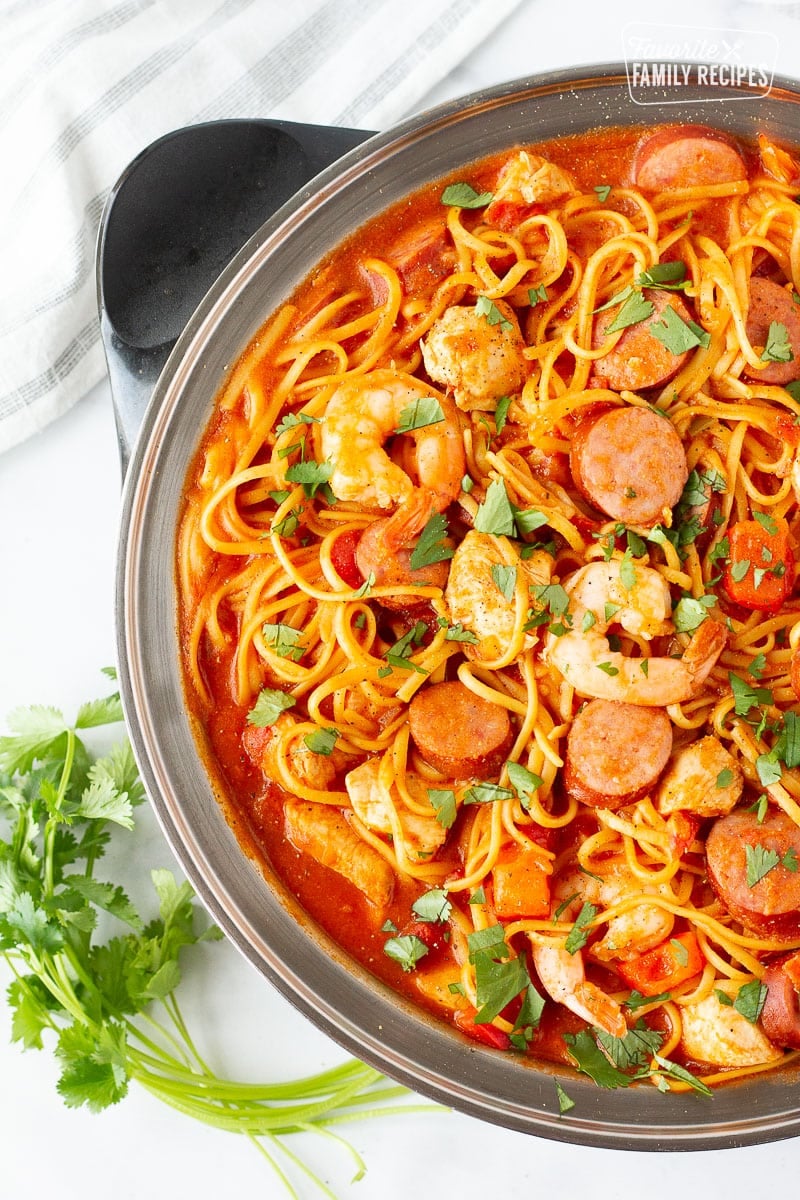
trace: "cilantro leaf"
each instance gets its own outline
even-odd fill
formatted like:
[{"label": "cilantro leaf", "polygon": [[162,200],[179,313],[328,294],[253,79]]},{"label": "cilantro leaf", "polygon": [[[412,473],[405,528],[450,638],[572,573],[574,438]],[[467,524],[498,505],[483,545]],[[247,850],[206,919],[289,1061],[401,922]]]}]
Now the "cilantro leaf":
[{"label": "cilantro leaf", "polygon": [[325,756],[330,756],[334,750],[336,742],[341,735],[336,728],[321,728],[303,736],[303,742],[313,753]]},{"label": "cilantro leaf", "polygon": [[443,828],[448,829],[454,824],[457,814],[456,794],[452,789],[439,789],[429,788],[427,793],[437,821]]},{"label": "cilantro leaf", "polygon": [[474,528],[480,532],[502,536],[508,536],[513,535],[515,526],[515,516],[506,489],[505,483],[502,479],[492,481],[487,489],[484,501],[478,508],[474,520]]},{"label": "cilantro leaf", "polygon": [[595,185],[593,189],[597,196],[600,203],[605,203],[610,195],[611,189],[611,185]]},{"label": "cilantro leaf", "polygon": [[632,290],[630,294],[626,297],[614,319],[604,329],[605,334],[613,333],[642,322],[652,315],[654,308],[653,302],[644,297],[641,291]]},{"label": "cilantro leaf", "polygon": [[562,1034],[563,1040],[577,1067],[578,1071],[589,1076],[598,1086],[609,1089],[632,1086],[634,1079],[611,1063],[588,1030],[583,1030],[576,1034]]},{"label": "cilantro leaf", "polygon": [[447,921],[453,906],[448,898],[448,894],[445,888],[432,888],[421,895],[412,905],[412,912],[422,921],[430,923],[443,923]]},{"label": "cilantro leaf", "polygon": [[442,513],[433,513],[427,521],[410,556],[410,565],[413,570],[418,570],[432,564],[452,558],[454,553],[454,548],[445,542],[448,532],[447,520]]},{"label": "cilantro leaf", "polygon": [[767,996],[768,988],[762,981],[755,979],[740,986],[732,1006],[748,1021],[753,1024],[757,1022],[761,1014]]},{"label": "cilantro leaf", "polygon": [[398,434],[404,434],[442,422],[446,419],[438,399],[434,397],[417,397],[408,405],[401,410],[397,427],[395,431]]},{"label": "cilantro leaf", "polygon": [[306,496],[313,498],[320,487],[327,483],[333,473],[333,465],[329,462],[321,463],[311,460],[296,463],[287,468],[285,476],[288,481],[301,484]]},{"label": "cilantro leaf", "polygon": [[490,203],[493,197],[492,193],[488,191],[478,193],[468,182],[457,182],[446,187],[442,193],[441,200],[442,205],[473,209],[484,207]]},{"label": "cilantro leaf", "polygon": [[588,902],[584,902],[574,922],[571,930],[564,943],[564,949],[570,954],[574,954],[585,945],[588,939],[587,928],[597,916],[599,909]]},{"label": "cilantro leaf", "polygon": [[748,887],[753,888],[773,869],[780,863],[780,856],[775,850],[758,844],[745,846],[746,874],[746,880]]},{"label": "cilantro leaf", "polygon": [[499,325],[502,330],[512,329],[512,323],[501,311],[494,302],[484,295],[480,295],[476,301],[475,310],[477,314],[484,317],[490,326]]},{"label": "cilantro leaf", "polygon": [[699,346],[706,348],[710,343],[710,335],[693,321],[685,322],[671,305],[667,305],[661,315],[661,319],[651,323],[648,331],[674,355],[680,355]]},{"label": "cilantro leaf", "polygon": [[493,564],[491,568],[492,579],[506,601],[510,603],[513,599],[516,587],[517,575],[517,568],[514,566],[509,566],[501,564]]},{"label": "cilantro leaf", "polygon": [[263,688],[260,692],[255,704],[247,716],[248,723],[257,727],[264,727],[274,724],[282,712],[287,710],[296,704],[296,698],[278,689]]},{"label": "cilantro leaf", "polygon": [[792,362],[794,357],[791,344],[786,326],[782,323],[774,321],[770,323],[767,335],[765,347],[761,355],[761,361],[783,363]]}]

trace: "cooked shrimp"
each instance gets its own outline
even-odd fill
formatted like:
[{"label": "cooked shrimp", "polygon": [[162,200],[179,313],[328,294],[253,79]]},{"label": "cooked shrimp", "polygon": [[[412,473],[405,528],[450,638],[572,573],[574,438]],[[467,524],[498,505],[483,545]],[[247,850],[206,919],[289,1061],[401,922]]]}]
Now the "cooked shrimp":
[{"label": "cooked shrimp", "polygon": [[[365,580],[371,578],[378,587],[393,586],[399,590],[396,594],[382,597],[381,602],[386,608],[404,609],[414,602],[414,596],[402,593],[402,587],[427,585],[444,588],[448,578],[450,562],[447,557],[419,568],[412,568],[411,561],[413,544],[424,527],[432,507],[429,497],[422,493],[414,493],[410,499],[390,516],[373,521],[362,533],[356,549],[356,563]],[[446,538],[441,542],[452,551],[452,542]]]},{"label": "cooked shrimp", "polygon": [[[650,895],[673,899],[669,884],[644,882],[634,876],[626,866],[618,863],[608,875],[598,876],[580,870],[568,871],[559,881],[554,893],[554,904],[574,916],[584,901],[600,909],[609,909],[632,897],[641,898]],[[670,936],[674,923],[673,914],[643,900],[608,920],[604,937],[592,943],[588,952],[591,958],[602,962],[625,961],[654,948]]]},{"label": "cooked shrimp", "polygon": [[672,631],[670,595],[667,582],[655,569],[636,565],[630,588],[622,581],[620,561],[593,562],[579,569],[563,583],[569,598],[570,630],[561,636],[548,635],[543,655],[582,696],[622,701],[639,705],[665,707],[691,698],[709,674],[726,643],[725,627],[708,618],[698,627],[680,660],[668,657],[630,658],[618,651],[612,651],[606,633],[612,620],[631,634],[647,640]]},{"label": "cooked shrimp", "polygon": [[458,407],[464,410],[494,411],[500,398],[520,391],[527,375],[526,361],[523,356],[524,344],[515,312],[501,300],[494,305],[500,317],[493,323],[475,307],[453,306],[447,309],[433,325],[421,346],[425,367],[431,378],[451,389]]},{"label": "cooked shrimp", "polygon": [[435,397],[442,415],[430,423],[407,430],[414,443],[414,467],[416,481],[386,453],[386,444],[402,425],[405,411],[418,402],[432,397],[432,389],[412,377],[389,370],[378,370],[346,380],[334,393],[328,403],[321,429],[322,456],[333,466],[329,487],[340,500],[354,502],[371,511],[392,510],[410,501],[416,489],[425,494],[434,510],[441,511],[458,496],[465,471],[463,440],[457,410],[449,398],[438,393]]},{"label": "cooked shrimp", "polygon": [[621,1005],[596,985],[586,979],[583,959],[580,950],[572,954],[563,948],[532,943],[533,962],[542,987],[555,1002],[563,1005],[582,1019],[616,1037],[623,1037],[628,1029]]}]

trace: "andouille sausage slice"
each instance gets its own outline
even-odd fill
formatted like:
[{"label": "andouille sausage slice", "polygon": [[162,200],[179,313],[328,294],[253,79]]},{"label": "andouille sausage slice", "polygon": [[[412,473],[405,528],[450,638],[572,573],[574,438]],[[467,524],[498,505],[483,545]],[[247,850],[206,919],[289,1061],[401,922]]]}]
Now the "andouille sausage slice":
[{"label": "andouille sausage slice", "polygon": [[[761,823],[754,812],[739,809],[713,822],[706,841],[706,859],[708,879],[718,898],[732,916],[748,929],[762,936],[785,940],[800,936],[800,848],[800,828],[781,810],[772,807]],[[765,865],[776,855],[779,860],[763,873]]]},{"label": "andouille sausage slice", "polygon": [[671,722],[665,710],[600,699],[595,699],[586,704],[576,716],[567,736],[565,761],[562,778],[567,794],[588,806],[615,809],[634,802],[645,795],[653,788],[670,757],[673,742]]},{"label": "andouille sausage slice", "polygon": [[769,1039],[781,1046],[800,1049],[800,962],[800,952],[770,963],[762,979],[767,991],[760,1019],[762,1027]]},{"label": "andouille sausage slice", "polygon": [[633,173],[636,185],[646,191],[714,185],[747,179],[747,169],[743,158],[734,145],[716,131],[704,126],[687,124],[662,129],[647,137],[640,143],[634,156]]},{"label": "andouille sausage slice", "polygon": [[[687,307],[675,293],[645,288],[642,295],[653,304],[653,312],[648,318],[624,329],[612,349],[593,363],[590,382],[593,386],[606,387],[616,391],[627,390],[638,391],[662,386],[675,376],[684,364],[690,351],[675,354],[652,333],[650,326],[659,321],[668,306],[673,308],[684,324],[692,319]],[[594,325],[592,339],[593,348],[598,349],[609,336],[606,331],[618,314],[618,309],[612,308],[598,313]]]},{"label": "andouille sausage slice", "polygon": [[775,281],[762,277],[752,277],[749,288],[749,304],[746,326],[748,339],[755,350],[763,351],[767,344],[771,324],[782,325],[786,330],[791,356],[787,361],[766,361],[763,370],[746,370],[747,378],[754,382],[782,385],[800,379],[800,306],[793,300],[792,293]]},{"label": "andouille sausage slice", "polygon": [[577,427],[571,444],[570,465],[575,483],[590,503],[616,520],[635,525],[651,525],[664,519],[665,512],[678,502],[688,477],[688,465],[682,443],[671,421],[645,408],[625,406],[608,410],[593,418],[589,417]]},{"label": "andouille sausage slice", "polygon": [[507,710],[475,694],[459,681],[446,681],[423,688],[415,695],[409,706],[409,724],[411,736],[423,759],[444,775],[453,779],[486,778],[498,772],[512,743],[513,732]]}]

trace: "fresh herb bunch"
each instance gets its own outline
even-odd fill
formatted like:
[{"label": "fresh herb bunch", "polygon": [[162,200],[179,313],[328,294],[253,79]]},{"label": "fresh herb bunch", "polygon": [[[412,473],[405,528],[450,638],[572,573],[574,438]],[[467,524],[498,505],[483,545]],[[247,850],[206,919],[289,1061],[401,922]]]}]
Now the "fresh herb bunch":
[{"label": "fresh herb bunch", "polygon": [[[51,1037],[62,1070],[57,1088],[67,1105],[99,1111],[125,1097],[131,1079],[174,1108],[209,1124],[248,1137],[274,1167],[292,1197],[298,1196],[275,1153],[279,1151],[329,1197],[334,1195],[281,1139],[287,1134],[314,1129],[331,1137],[334,1125],[364,1117],[411,1111],[411,1106],[386,1104],[409,1093],[357,1060],[306,1078],[278,1084],[254,1084],[221,1079],[202,1059],[184,1022],[175,993],[181,978],[179,959],[185,948],[222,935],[201,919],[192,888],[163,869],[150,871],[158,902],[158,918],[145,921],[119,886],[97,878],[94,872],[116,829],[134,830],[133,810],[145,797],[129,744],[125,740],[104,756],[93,756],[78,732],[122,722],[120,696],[116,693],[81,706],[73,726],[55,708],[40,706],[17,710],[9,718],[10,736],[0,737],[0,956],[14,976],[7,992],[12,1012],[12,1039],[37,1050]],[[124,931],[102,943],[96,940],[100,913],[120,924]],[[352,1155],[358,1179],[365,1164],[347,1141],[334,1137]]]}]

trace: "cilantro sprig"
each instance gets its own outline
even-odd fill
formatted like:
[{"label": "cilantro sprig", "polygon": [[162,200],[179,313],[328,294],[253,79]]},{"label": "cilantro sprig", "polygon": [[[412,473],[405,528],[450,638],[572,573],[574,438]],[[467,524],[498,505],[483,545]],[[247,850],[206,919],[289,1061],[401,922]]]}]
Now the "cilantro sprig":
[{"label": "cilantro sprig", "polygon": [[[184,955],[198,943],[221,938],[220,931],[203,920],[190,885],[163,868],[150,871],[156,915],[141,912],[118,883],[101,878],[97,868],[114,837],[135,837],[134,812],[145,796],[128,741],[122,741],[105,754],[95,754],[86,743],[87,732],[119,725],[123,716],[117,692],[82,705],[71,724],[56,707],[38,706],[17,710],[8,717],[9,733],[0,740],[0,957],[14,976],[7,993],[12,1013],[11,1037],[27,1049],[54,1048],[60,1071],[57,1088],[66,1105],[100,1111],[124,1099],[132,1083],[204,1124],[266,1140],[257,1144],[296,1200],[297,1195],[276,1156],[282,1152],[297,1166],[298,1156],[280,1140],[298,1129],[301,1110],[303,1127],[325,1133],[338,1120],[397,1111],[394,1099],[407,1091],[386,1081],[377,1071],[353,1060],[310,1077],[278,1084],[237,1082],[217,1075],[202,1061],[177,1002]],[[354,1149],[342,1142],[361,1174],[365,1166]],[[308,1179],[330,1194],[306,1164],[300,1164]],[[104,942],[99,939],[100,915],[111,936]]]}]

